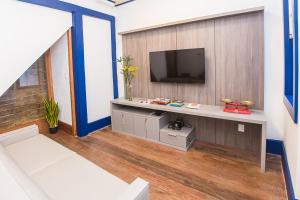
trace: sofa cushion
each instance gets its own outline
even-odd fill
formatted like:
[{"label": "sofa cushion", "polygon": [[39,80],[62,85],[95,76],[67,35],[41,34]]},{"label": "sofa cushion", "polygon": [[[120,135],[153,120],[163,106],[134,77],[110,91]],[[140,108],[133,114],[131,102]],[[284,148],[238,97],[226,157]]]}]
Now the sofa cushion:
[{"label": "sofa cushion", "polygon": [[6,149],[10,155],[16,162],[29,176],[34,173],[45,168],[50,165],[76,153],[66,148],[50,139],[43,135],[39,134],[35,136],[22,141],[17,142],[10,145],[6,146]]},{"label": "sofa cushion", "polygon": [[41,186],[46,193],[53,199],[58,200],[65,200],[69,199],[76,200],[81,200],[85,199],[92,200],[112,200],[117,198],[119,194],[124,192],[128,186],[128,184],[87,160],[76,154],[47,167],[47,168],[35,173],[31,176],[34,181]]},{"label": "sofa cushion", "polygon": [[4,166],[3,163],[2,164],[0,160],[0,186],[1,190],[0,195],[0,199],[19,200],[30,200],[29,198],[23,190],[22,187],[17,184],[17,183]]},{"label": "sofa cushion", "polygon": [[[4,177],[0,176],[1,177],[1,181],[7,177],[11,177],[15,180],[13,181],[18,184],[19,190],[16,185],[13,186],[16,193],[19,193],[18,196],[24,196],[25,194],[32,200],[47,200],[49,199],[47,195],[31,180],[31,178],[26,175],[18,166],[9,155],[5,148],[1,145],[0,146],[0,161],[1,167],[4,167],[7,173]],[[3,188],[7,187],[6,185],[5,187],[1,187],[1,193],[0,197],[6,193],[13,188],[7,188],[8,190],[3,193]],[[11,198],[0,198],[1,199],[13,199],[15,195],[16,194],[11,194]],[[20,191],[20,188],[22,188],[23,192]],[[10,182],[8,182],[8,184],[13,184]],[[25,198],[20,198],[23,199],[27,199]]]}]

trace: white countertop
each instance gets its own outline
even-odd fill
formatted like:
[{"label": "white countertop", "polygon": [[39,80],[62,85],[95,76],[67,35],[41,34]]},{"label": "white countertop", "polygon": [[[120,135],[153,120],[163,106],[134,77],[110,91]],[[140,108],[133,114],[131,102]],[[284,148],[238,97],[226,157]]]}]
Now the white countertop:
[{"label": "white countertop", "polygon": [[132,100],[134,101],[129,101],[122,98],[121,98],[110,101],[114,104],[142,108],[165,111],[190,115],[206,117],[213,118],[228,120],[258,124],[266,124],[267,120],[263,110],[250,110],[253,112],[250,115],[246,114],[228,113],[223,111],[224,106],[204,105],[201,104],[199,108],[197,109],[190,109],[185,107],[186,103],[184,106],[180,107],[175,107],[167,105],[162,105],[143,103],[139,103],[138,101]]}]

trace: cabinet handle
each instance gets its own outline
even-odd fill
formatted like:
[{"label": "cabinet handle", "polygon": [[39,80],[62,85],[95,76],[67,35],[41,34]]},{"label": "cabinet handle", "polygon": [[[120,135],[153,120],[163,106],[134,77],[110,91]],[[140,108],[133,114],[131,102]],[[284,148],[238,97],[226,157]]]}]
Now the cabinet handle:
[{"label": "cabinet handle", "polygon": [[144,125],[146,137],[147,137],[148,133],[147,122],[147,118],[145,118],[145,124]]},{"label": "cabinet handle", "polygon": [[168,134],[168,135],[173,137],[177,137],[177,134],[169,133]]}]

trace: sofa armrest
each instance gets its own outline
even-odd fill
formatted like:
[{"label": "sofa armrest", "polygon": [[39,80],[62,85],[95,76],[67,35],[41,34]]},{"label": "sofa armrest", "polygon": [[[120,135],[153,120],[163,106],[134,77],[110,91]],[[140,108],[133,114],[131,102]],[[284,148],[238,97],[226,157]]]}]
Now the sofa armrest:
[{"label": "sofa armrest", "polygon": [[0,163],[5,171],[7,176],[12,177],[19,186],[29,198],[31,200],[50,200],[50,196],[49,198],[46,193],[37,185],[33,182],[31,178],[25,173],[13,159],[2,145],[0,145]]},{"label": "sofa armrest", "polygon": [[21,141],[30,138],[39,134],[39,130],[37,125],[32,125],[27,127],[26,127],[12,131],[5,133],[0,135],[0,142],[3,146],[7,146],[15,143],[19,141]]},{"label": "sofa armrest", "polygon": [[149,183],[143,180],[144,179],[137,178],[134,182],[130,184],[126,190],[116,199],[118,200],[148,200],[149,198]]}]

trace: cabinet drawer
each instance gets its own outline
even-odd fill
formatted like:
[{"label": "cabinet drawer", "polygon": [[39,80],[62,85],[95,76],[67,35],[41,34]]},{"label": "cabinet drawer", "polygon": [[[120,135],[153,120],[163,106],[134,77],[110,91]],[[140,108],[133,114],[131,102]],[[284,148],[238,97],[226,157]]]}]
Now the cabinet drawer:
[{"label": "cabinet drawer", "polygon": [[167,144],[174,146],[180,147],[185,149],[189,147],[191,142],[194,140],[194,130],[191,128],[189,128],[183,127],[182,130],[177,131],[177,130],[168,129],[167,126],[160,131],[160,141]]}]

